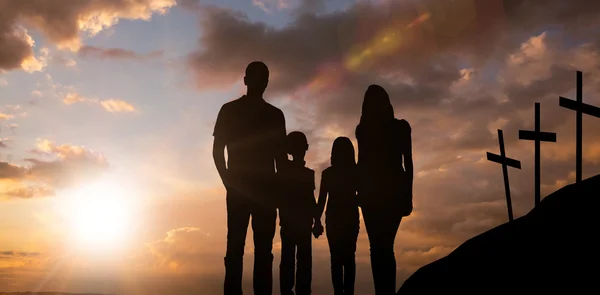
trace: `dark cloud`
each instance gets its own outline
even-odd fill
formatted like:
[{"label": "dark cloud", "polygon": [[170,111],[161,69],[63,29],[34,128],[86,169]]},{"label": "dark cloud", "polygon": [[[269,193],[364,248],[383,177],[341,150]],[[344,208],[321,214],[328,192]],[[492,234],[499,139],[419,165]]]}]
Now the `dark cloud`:
[{"label": "dark cloud", "polygon": [[[586,2],[573,2],[569,11],[586,11],[576,18],[574,13],[560,13],[561,1],[540,2],[532,1],[488,1],[466,0],[448,2],[431,0],[415,2],[407,1],[388,1],[384,3],[358,2],[346,10],[319,15],[309,13],[301,14],[288,26],[278,30],[259,22],[252,22],[242,13],[215,7],[203,7],[201,18],[202,36],[199,41],[202,49],[190,55],[190,66],[196,75],[198,87],[212,87],[239,80],[247,63],[252,60],[263,60],[270,66],[272,74],[269,93],[291,95],[310,87],[310,83],[320,79],[328,85],[309,93],[312,103],[320,105],[318,111],[323,113],[317,118],[327,121],[331,114],[352,114],[356,116],[362,95],[369,84],[378,83],[387,89],[395,105],[402,109],[439,106],[439,101],[449,96],[448,87],[460,77],[460,62],[469,62],[472,66],[481,65],[491,59],[503,60],[508,53],[519,49],[521,43],[542,29],[555,23],[555,19],[561,19],[561,24],[573,31],[576,24],[593,21],[599,5],[586,6]],[[363,48],[367,48],[374,37],[385,37],[386,29],[396,33],[396,38],[401,39],[395,49],[365,63],[363,67],[353,71],[346,69],[344,63]],[[419,17],[428,13],[429,18],[410,27]],[[527,100],[513,100],[523,104],[536,98],[530,94]],[[557,75],[564,76],[568,71],[556,68]],[[561,91],[562,87],[558,86],[546,91]],[[540,16],[532,19],[529,15]]]},{"label": "dark cloud", "polygon": [[84,57],[90,57],[102,59],[134,60],[140,61],[154,58],[162,56],[164,52],[162,51],[154,51],[149,53],[143,54],[138,53],[134,51],[129,50],[120,48],[101,48],[93,46],[84,46],[80,48],[78,54]]},{"label": "dark cloud", "polygon": [[148,19],[155,13],[163,13],[170,7],[175,5],[176,1],[152,0],[120,1],[104,0],[68,0],[62,1],[60,7],[43,0],[22,0],[18,1],[6,0],[0,0],[0,69],[7,70],[18,68],[24,60],[33,57],[32,45],[34,41],[23,27],[32,28],[41,32],[53,44],[76,51],[81,46],[80,33],[95,34],[104,29],[113,25],[120,19]]},{"label": "dark cloud", "polygon": [[25,169],[21,167],[5,162],[0,162],[0,179],[8,179],[19,178],[23,176],[25,172]]}]

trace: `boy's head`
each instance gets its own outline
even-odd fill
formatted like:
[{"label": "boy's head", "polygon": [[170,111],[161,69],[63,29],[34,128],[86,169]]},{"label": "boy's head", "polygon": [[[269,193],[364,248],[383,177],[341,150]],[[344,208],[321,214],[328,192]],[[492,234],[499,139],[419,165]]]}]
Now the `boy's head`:
[{"label": "boy's head", "polygon": [[309,146],[307,140],[306,136],[301,132],[297,131],[293,131],[287,135],[286,142],[287,140],[286,150],[287,148],[287,153],[291,155],[295,158],[303,159]]}]

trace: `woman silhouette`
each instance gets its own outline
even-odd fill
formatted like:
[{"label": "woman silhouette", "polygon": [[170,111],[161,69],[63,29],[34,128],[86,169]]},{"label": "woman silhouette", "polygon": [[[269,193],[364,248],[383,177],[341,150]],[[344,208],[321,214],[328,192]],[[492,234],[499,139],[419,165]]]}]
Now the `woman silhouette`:
[{"label": "woman silhouette", "polygon": [[331,156],[331,166],[322,171],[320,190],[318,201],[318,211],[315,220],[319,221],[327,202],[326,221],[326,232],[331,254],[331,272],[334,291],[334,295],[353,295],[356,271],[355,260],[356,247],[359,230],[359,215],[356,182],[356,167],[354,146],[348,137],[338,137],[333,144]]},{"label": "woman silhouette", "polygon": [[356,136],[358,143],[358,167],[359,177],[358,196],[370,244],[371,263],[376,295],[391,295],[396,293],[396,264],[394,252],[394,242],[402,217],[410,215],[412,211],[412,191],[413,173],[411,133],[411,128],[407,120],[399,120],[394,118],[394,111],[387,93],[380,85],[370,85],[365,93],[360,122],[356,129]]}]

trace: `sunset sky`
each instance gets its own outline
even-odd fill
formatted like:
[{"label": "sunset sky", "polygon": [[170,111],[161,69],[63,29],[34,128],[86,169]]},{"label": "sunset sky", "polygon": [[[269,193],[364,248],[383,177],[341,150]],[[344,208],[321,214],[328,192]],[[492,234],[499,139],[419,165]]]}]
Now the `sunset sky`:
[{"label": "sunset sky", "polygon": [[[503,129],[508,156],[522,161],[522,170],[509,169],[515,219],[533,208],[533,141],[518,141],[518,129],[533,129],[534,102],[541,102],[541,130],[557,133],[558,143],[542,143],[542,197],[575,180],[575,113],[558,106],[559,95],[575,99],[576,70],[583,71],[584,102],[600,106],[600,1],[581,0],[196,0],[0,0],[0,291],[54,291],[112,293],[129,295],[222,294],[226,232],[225,192],[212,161],[212,132],[219,107],[244,93],[243,72],[249,61],[260,60],[269,65],[271,76],[265,99],[284,111],[288,131],[299,130],[306,134],[310,145],[306,164],[317,172],[317,186],[321,171],[329,165],[331,145],[336,136],[348,136],[353,140],[364,92],[370,84],[381,84],[390,94],[397,118],[407,119],[412,127],[415,170],[414,212],[402,221],[396,241],[399,286],[414,270],[447,254],[465,240],[507,221],[501,166],[486,160],[486,152],[499,153],[497,129]],[[600,173],[600,119],[584,116],[583,178]],[[325,235],[313,243],[313,295],[332,294],[327,241]],[[373,294],[366,232],[362,223],[357,252],[357,294]],[[250,228],[246,248],[244,288],[251,295],[252,242]],[[274,239],[274,294],[278,294],[279,232]]]}]

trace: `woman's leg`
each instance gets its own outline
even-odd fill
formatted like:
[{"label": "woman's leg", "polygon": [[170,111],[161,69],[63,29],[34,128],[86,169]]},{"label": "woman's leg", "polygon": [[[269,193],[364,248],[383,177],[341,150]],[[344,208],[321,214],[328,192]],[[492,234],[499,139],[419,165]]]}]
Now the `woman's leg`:
[{"label": "woman's leg", "polygon": [[397,268],[394,250],[394,244],[396,236],[398,231],[402,216],[395,214],[387,214],[388,218],[388,223],[386,227],[386,231],[385,235],[386,239],[385,243],[391,246],[386,247],[386,251],[385,258],[382,257],[382,268],[386,269],[385,282],[386,282],[384,294],[396,294],[396,272]]},{"label": "woman's leg", "polygon": [[395,283],[396,267],[394,251],[393,249],[395,237],[402,217],[389,211],[389,209],[383,208],[363,208],[363,215],[367,232],[369,238],[371,257],[371,263],[376,295],[390,295],[395,294]]}]

